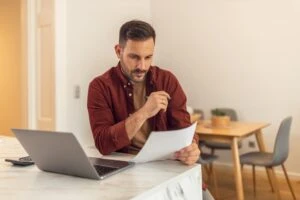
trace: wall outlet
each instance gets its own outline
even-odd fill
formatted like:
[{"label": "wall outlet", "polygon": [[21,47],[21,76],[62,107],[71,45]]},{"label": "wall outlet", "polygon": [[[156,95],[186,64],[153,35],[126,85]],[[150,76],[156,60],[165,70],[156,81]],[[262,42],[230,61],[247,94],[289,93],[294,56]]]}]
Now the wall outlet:
[{"label": "wall outlet", "polygon": [[253,141],[249,141],[248,146],[251,148],[255,148],[256,147],[256,143]]},{"label": "wall outlet", "polygon": [[80,86],[79,85],[75,85],[74,88],[74,97],[75,99],[79,99],[80,97]]}]

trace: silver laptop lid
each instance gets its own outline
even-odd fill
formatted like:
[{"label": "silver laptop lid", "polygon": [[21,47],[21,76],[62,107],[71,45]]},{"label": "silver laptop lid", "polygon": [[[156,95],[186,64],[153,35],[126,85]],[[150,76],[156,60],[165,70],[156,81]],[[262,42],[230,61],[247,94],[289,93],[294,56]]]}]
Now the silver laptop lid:
[{"label": "silver laptop lid", "polygon": [[21,129],[12,129],[21,144],[34,161],[39,169],[45,171],[58,173],[75,176],[83,177],[93,179],[101,179],[91,163],[80,145],[78,141],[72,133],[57,132],[47,131],[29,130]]}]

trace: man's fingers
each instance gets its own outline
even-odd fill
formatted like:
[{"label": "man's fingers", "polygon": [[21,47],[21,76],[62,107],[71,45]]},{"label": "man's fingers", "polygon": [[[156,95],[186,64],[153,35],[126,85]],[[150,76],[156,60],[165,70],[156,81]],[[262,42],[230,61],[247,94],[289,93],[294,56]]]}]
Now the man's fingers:
[{"label": "man's fingers", "polygon": [[160,103],[166,106],[166,108],[168,104],[168,100],[166,98],[162,98],[161,100],[160,98]]},{"label": "man's fingers", "polygon": [[186,156],[190,155],[195,156],[200,155],[200,150],[198,148],[194,148],[196,149],[181,150],[175,153],[175,154],[177,157],[182,156]]},{"label": "man's fingers", "polygon": [[164,97],[170,100],[171,98],[169,94],[167,92],[163,91],[158,91],[153,93],[155,93],[155,94],[161,97]]},{"label": "man's fingers", "polygon": [[193,164],[197,161],[193,160],[188,160],[184,162],[186,163],[184,164],[191,165]]},{"label": "man's fingers", "polygon": [[155,115],[161,110],[165,112],[167,111],[168,103],[168,102],[170,98],[169,94],[164,91],[159,91],[155,92],[152,92],[147,98],[147,100],[143,107],[143,109],[146,113],[148,117],[149,118]]},{"label": "man's fingers", "polygon": [[200,151],[197,144],[196,143],[192,143],[192,144],[186,147],[185,147],[179,151],[181,153],[190,152],[195,150]]},{"label": "man's fingers", "polygon": [[185,164],[186,164],[190,165],[195,163],[198,159],[198,157],[190,157],[185,160]]},{"label": "man's fingers", "polygon": [[180,161],[186,164],[190,165],[195,163],[199,158],[199,156],[193,156],[191,157],[182,157],[178,158]]},{"label": "man's fingers", "polygon": [[147,101],[149,101],[150,105],[154,106],[153,109],[157,109],[162,110],[165,112],[166,112],[168,106],[168,102],[170,98],[169,94],[164,91],[158,91],[156,92],[152,92],[148,98]]},{"label": "man's fingers", "polygon": [[154,95],[153,95],[151,99],[152,99],[153,102],[153,99],[156,103],[157,104],[169,105],[168,104],[168,100],[169,102],[168,97],[161,95],[156,94]]},{"label": "man's fingers", "polygon": [[175,157],[180,160],[182,159],[183,160],[187,158],[192,157],[198,158],[199,156],[199,154],[195,152],[194,153],[188,154],[182,154],[178,156]]},{"label": "man's fingers", "polygon": [[201,154],[197,151],[193,151],[191,152],[187,152],[181,153],[177,156],[179,157],[183,157],[194,156],[198,156]]},{"label": "man's fingers", "polygon": [[164,91],[158,91],[158,94],[163,96],[167,98],[167,99],[171,99],[170,95],[166,92]]},{"label": "man's fingers", "polygon": [[192,143],[192,144],[184,148],[179,151],[175,152],[175,157],[181,161],[182,162],[189,165],[194,163],[198,160],[200,155],[200,151],[197,144],[196,143]]},{"label": "man's fingers", "polygon": [[180,150],[180,153],[189,152],[194,150],[196,148],[194,146],[190,145]]},{"label": "man's fingers", "polygon": [[168,105],[168,104],[167,100],[160,100],[160,102],[158,104],[159,110],[164,110],[162,111],[166,112]]}]

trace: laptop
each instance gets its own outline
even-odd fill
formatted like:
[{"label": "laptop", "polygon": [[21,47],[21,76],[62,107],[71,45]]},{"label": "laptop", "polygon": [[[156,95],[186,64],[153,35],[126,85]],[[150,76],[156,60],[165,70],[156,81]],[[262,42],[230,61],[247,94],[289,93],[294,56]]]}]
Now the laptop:
[{"label": "laptop", "polygon": [[104,159],[92,157],[87,157],[75,136],[71,133],[35,130],[19,129],[12,129],[12,130],[21,144],[35,163],[39,169],[44,171],[92,179],[101,180],[114,174],[116,174],[134,165],[134,163],[125,161]]}]

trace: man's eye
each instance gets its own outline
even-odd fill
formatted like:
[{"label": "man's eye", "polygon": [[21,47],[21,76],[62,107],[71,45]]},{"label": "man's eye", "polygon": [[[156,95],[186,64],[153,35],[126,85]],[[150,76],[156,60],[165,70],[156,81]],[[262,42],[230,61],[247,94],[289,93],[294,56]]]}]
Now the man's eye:
[{"label": "man's eye", "polygon": [[130,58],[134,59],[138,59],[139,57],[135,55],[130,55]]}]

